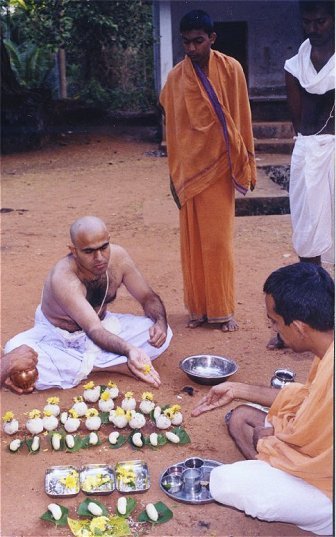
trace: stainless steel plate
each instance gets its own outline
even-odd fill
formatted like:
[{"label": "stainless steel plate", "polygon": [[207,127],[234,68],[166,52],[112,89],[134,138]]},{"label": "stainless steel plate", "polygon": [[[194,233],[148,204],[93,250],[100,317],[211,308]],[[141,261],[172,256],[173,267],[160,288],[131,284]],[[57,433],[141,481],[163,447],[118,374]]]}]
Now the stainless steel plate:
[{"label": "stainless steel plate", "polygon": [[75,467],[67,465],[68,466],[54,466],[47,469],[45,476],[45,493],[53,497],[72,497],[78,494],[80,489],[79,475],[78,471]]},{"label": "stainless steel plate", "polygon": [[148,467],[146,462],[142,460],[131,460],[127,461],[118,462],[115,467],[116,485],[117,490],[124,493],[129,492],[144,492],[148,490],[150,486],[150,479]]},{"label": "stainless steel plate", "polygon": [[190,495],[185,492],[183,488],[175,492],[164,486],[167,482],[167,477],[171,475],[171,469],[177,465],[184,466],[184,461],[175,464],[167,468],[160,478],[160,487],[168,496],[177,501],[192,504],[205,504],[214,501],[210,493],[209,488],[210,472],[216,467],[222,464],[220,462],[208,459],[204,459],[204,464],[201,469],[203,473],[201,483],[201,489],[198,493]]},{"label": "stainless steel plate", "polygon": [[80,482],[80,487],[83,492],[88,495],[106,495],[111,493],[115,488],[115,481],[113,469],[110,466],[101,464],[88,464],[90,465],[83,466],[80,470],[79,476]]}]

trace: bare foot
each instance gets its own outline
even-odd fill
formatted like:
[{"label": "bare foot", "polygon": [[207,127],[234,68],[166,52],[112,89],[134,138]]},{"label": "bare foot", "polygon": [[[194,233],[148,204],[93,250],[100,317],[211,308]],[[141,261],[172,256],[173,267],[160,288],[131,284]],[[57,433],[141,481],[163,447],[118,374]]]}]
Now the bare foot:
[{"label": "bare foot", "polygon": [[239,329],[239,326],[235,319],[232,316],[232,318],[222,324],[221,329],[224,332],[231,332],[235,331]]},{"label": "bare foot", "polygon": [[187,325],[188,328],[193,329],[197,328],[206,322],[206,320],[204,319],[197,319],[195,320],[190,320]]},{"label": "bare foot", "polygon": [[267,349],[272,350],[276,350],[285,348],[286,346],[280,335],[278,333],[270,339],[266,347]]}]

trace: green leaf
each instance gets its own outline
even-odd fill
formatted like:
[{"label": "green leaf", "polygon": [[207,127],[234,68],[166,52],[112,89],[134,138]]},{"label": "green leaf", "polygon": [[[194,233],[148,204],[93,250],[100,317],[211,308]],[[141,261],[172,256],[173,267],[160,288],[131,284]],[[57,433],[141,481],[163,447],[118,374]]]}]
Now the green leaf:
[{"label": "green leaf", "polygon": [[131,497],[127,497],[126,500],[126,513],[123,515],[121,515],[117,509],[116,507],[116,513],[117,515],[125,518],[129,517],[131,513],[132,513],[136,506],[136,502],[137,503],[135,499]]},{"label": "green leaf", "polygon": [[180,440],[179,444],[182,445],[186,444],[191,443],[191,440],[188,434],[183,428],[177,427],[171,431],[180,438]]},{"label": "green leaf", "polygon": [[109,516],[109,513],[105,505],[104,505],[97,500],[91,498],[87,498],[80,504],[77,510],[77,514],[80,516],[87,516],[92,517],[96,516],[92,514],[87,508],[89,503],[94,503],[99,506],[102,510],[103,512],[101,516]]},{"label": "green leaf", "polygon": [[114,449],[118,449],[119,448],[123,445],[128,441],[128,437],[123,435],[119,435],[119,436],[117,440],[116,444],[111,444],[109,441],[110,448]]},{"label": "green leaf", "polygon": [[150,519],[147,514],[145,510],[140,513],[138,517],[138,521],[141,522],[149,522],[153,524],[159,524],[164,523],[168,521],[172,518],[173,518],[173,512],[162,502],[156,502],[154,505],[157,510],[159,514],[158,520],[155,522]]},{"label": "green leaf", "polygon": [[111,423],[109,421],[109,412],[100,412],[99,417],[100,415],[101,420],[101,423],[103,424],[107,424]]},{"label": "green leaf", "polygon": [[141,447],[137,446],[134,444],[132,439],[134,434],[135,434],[142,431],[137,430],[133,430],[130,434],[128,438],[128,440],[133,449],[139,450],[143,448],[146,444],[145,442],[145,438],[141,432],[141,439],[143,443],[143,444]]},{"label": "green leaf", "polygon": [[94,445],[90,444],[90,435],[86,435],[88,436],[82,437],[81,442],[81,448],[90,448],[98,446],[102,444],[102,443],[98,435],[98,443]]},{"label": "green leaf", "polygon": [[62,513],[62,517],[58,520],[55,520],[50,511],[48,510],[42,515],[40,516],[40,520],[41,519],[54,524],[57,526],[65,526],[67,525],[67,521],[69,510],[69,509],[58,504],[61,509]]},{"label": "green leaf", "polygon": [[37,450],[34,451],[30,448],[32,448],[33,438],[26,438],[25,442],[28,448],[29,452],[29,453],[33,454],[33,455],[38,453],[40,451],[41,439],[40,440],[39,446]]},{"label": "green leaf", "polygon": [[68,452],[76,452],[80,450],[83,446],[82,445],[82,439],[79,435],[75,435],[77,436],[74,436],[74,446],[73,448],[69,448],[66,444],[66,442],[64,442],[65,446],[65,450]]}]

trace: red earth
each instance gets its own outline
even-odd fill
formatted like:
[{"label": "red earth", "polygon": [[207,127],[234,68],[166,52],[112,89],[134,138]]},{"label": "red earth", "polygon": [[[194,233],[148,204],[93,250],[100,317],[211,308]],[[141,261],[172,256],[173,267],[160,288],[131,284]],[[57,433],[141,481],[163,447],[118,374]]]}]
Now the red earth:
[{"label": "red earth", "polygon": [[[197,506],[175,502],[159,489],[159,477],[168,466],[193,455],[229,463],[243,458],[227,433],[222,417],[229,408],[219,409],[196,418],[191,418],[191,410],[208,388],[190,381],[179,367],[180,360],[187,355],[208,353],[229,356],[238,362],[239,369],[233,378],[238,381],[268,385],[276,368],[285,366],[295,370],[298,381],[304,381],[312,360],[309,354],[299,356],[289,350],[271,351],[264,348],[272,333],[265,314],[262,284],[272,270],[297,260],[291,245],[291,230],[289,216],[256,216],[236,218],[235,243],[237,294],[236,316],[241,329],[234,333],[224,333],[217,329],[206,327],[191,330],[186,328],[187,314],[183,304],[183,292],[179,253],[178,212],[169,193],[167,159],[155,156],[156,144],[148,139],[148,130],[101,128],[74,133],[67,132],[43,149],[2,157],[2,207],[13,210],[2,213],[2,344],[15,334],[32,326],[35,308],[39,302],[43,283],[50,266],[67,253],[69,225],[78,217],[89,213],[101,217],[111,231],[112,241],[121,244],[129,251],[151,285],[161,296],[166,306],[174,336],[168,351],[155,363],[163,381],[161,387],[154,395],[158,404],[181,403],[185,425],[192,442],[184,446],[167,445],[157,450],[146,448],[136,452],[128,444],[117,450],[111,450],[106,442],[97,447],[75,453],[53,452],[43,436],[41,452],[30,456],[25,448],[15,455],[8,452],[9,437],[3,434],[1,448],[2,525],[1,536],[6,537],[22,536],[30,537],[71,535],[67,527],[56,529],[39,518],[51,501],[44,491],[44,472],[50,466],[67,464],[106,463],[114,465],[116,461],[141,458],[148,463],[152,485],[147,493],[135,495],[137,503],[135,519],[146,503],[161,500],[172,509],[174,516],[168,523],[143,530],[134,528],[133,534],[142,531],[154,536],[206,536],[213,537],[236,536],[296,536],[309,534],[287,524],[262,522],[236,510],[214,503]],[[2,414],[7,410],[13,410],[23,430],[27,412],[34,408],[42,409],[48,396],[59,396],[62,409],[69,409],[73,396],[82,394],[82,386],[66,391],[50,390],[20,397],[4,389],[1,393]],[[121,392],[132,390],[138,400],[148,386],[130,378],[114,375]],[[111,309],[120,312],[140,312],[139,306],[121,289]],[[69,508],[72,517],[76,518],[75,509],[85,497],[81,492],[77,497],[58,502]],[[118,493],[98,498],[114,512]],[[105,383],[113,376],[100,373],[92,377],[96,383]],[[181,391],[186,385],[194,387],[193,397]],[[104,439],[109,429],[101,433]]]}]

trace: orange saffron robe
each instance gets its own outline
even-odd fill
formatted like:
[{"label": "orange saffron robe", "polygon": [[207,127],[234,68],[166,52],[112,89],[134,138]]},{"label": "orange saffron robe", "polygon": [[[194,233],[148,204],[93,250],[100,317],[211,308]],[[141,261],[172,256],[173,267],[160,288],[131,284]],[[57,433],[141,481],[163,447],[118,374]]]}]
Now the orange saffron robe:
[{"label": "orange saffron robe", "polygon": [[267,437],[259,440],[257,447],[258,454],[257,458],[266,461],[271,465],[304,480],[319,489],[331,499],[332,495],[333,471],[333,443],[334,439],[333,424],[333,412],[334,408],[333,393],[334,357],[334,343],[329,348],[322,360],[316,357],[312,365],[306,384],[292,383],[281,389],[270,409],[267,420],[274,426],[274,436]]},{"label": "orange saffron robe", "polygon": [[224,322],[230,319],[234,312],[234,272],[233,249],[234,191],[233,179],[244,189],[253,188],[256,181],[256,172],[250,107],[245,77],[239,61],[215,51],[210,51],[208,78],[214,89],[226,119],[229,147],[225,139],[222,126],[214,110],[209,97],[196,73],[191,60],[187,57],[172,69],[160,96],[160,100],[165,112],[168,161],[173,190],[180,206],[180,236],[185,305],[189,311],[191,319],[206,319],[210,322]]}]

